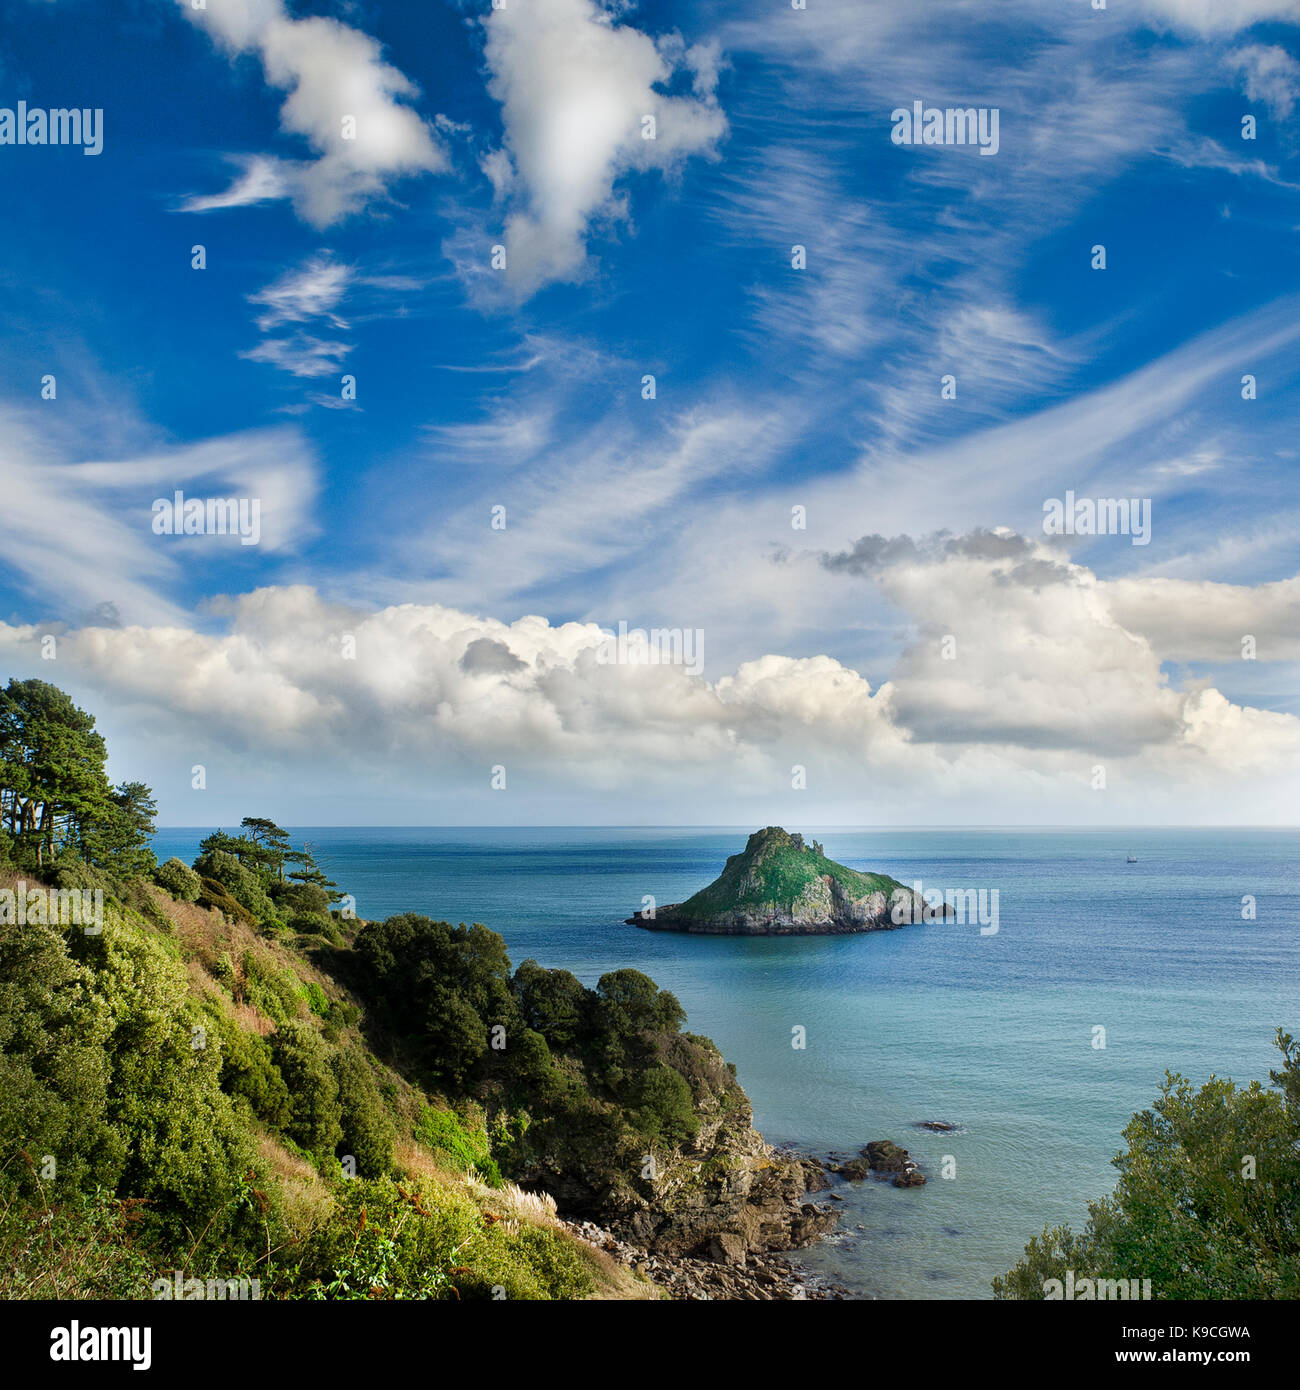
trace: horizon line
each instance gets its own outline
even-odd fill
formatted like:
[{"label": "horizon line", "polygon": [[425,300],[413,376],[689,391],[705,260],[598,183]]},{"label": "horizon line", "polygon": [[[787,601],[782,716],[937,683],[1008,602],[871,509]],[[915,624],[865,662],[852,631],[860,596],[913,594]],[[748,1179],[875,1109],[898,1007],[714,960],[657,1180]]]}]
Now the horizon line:
[{"label": "horizon line", "polygon": [[[876,824],[857,823],[841,825],[821,824],[811,828],[818,831],[915,831],[920,830],[985,831],[994,830],[1055,831],[1252,830],[1300,830],[1300,824],[1164,823],[1128,823],[1111,825],[1091,823],[1026,824],[1022,823],[963,824],[957,823]],[[712,830],[727,831],[746,830],[750,823],[680,824],[542,823],[508,824],[368,823],[357,822],[335,823],[292,823],[284,829],[368,829],[479,830],[490,831],[513,830]],[[153,832],[210,829],[214,822],[200,824],[157,826]]]}]

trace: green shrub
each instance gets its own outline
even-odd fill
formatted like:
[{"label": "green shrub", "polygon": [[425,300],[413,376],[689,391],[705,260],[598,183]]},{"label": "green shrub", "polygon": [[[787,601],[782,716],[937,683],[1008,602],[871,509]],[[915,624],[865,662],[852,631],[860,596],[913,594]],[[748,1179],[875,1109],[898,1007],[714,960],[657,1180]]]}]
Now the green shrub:
[{"label": "green shrub", "polygon": [[473,1169],[483,1181],[494,1187],[500,1187],[502,1179],[498,1165],[491,1155],[486,1132],[482,1127],[468,1128],[453,1110],[424,1107],[415,1130],[416,1138],[436,1153],[449,1160],[458,1168]]},{"label": "green shrub", "polygon": [[51,1206],[13,1204],[0,1211],[0,1299],[83,1300],[138,1300],[150,1297],[150,1287],[160,1263],[139,1245],[133,1207],[103,1188],[69,1197],[55,1184]]},{"label": "green shrub", "polygon": [[590,1269],[576,1245],[556,1230],[523,1221],[485,1224],[480,1207],[468,1197],[429,1181],[400,1185],[385,1177],[371,1182],[358,1180],[344,1185],[332,1220],[309,1237],[296,1269],[284,1272],[288,1293],[308,1297],[337,1299],[494,1299],[499,1289],[507,1298],[532,1300],[579,1299],[588,1296],[595,1286]]},{"label": "green shrub", "polygon": [[1276,1042],[1283,1055],[1282,1069],[1269,1073],[1277,1091],[1253,1081],[1242,1087],[1214,1075],[1197,1090],[1183,1077],[1169,1073],[1152,1109],[1135,1114],[1123,1133],[1128,1147],[1112,1161],[1121,1176],[1112,1195],[1089,1205],[1090,1218],[1082,1234],[1065,1227],[1046,1229],[1028,1242],[1023,1259],[1005,1276],[993,1279],[995,1298],[1043,1300],[1048,1279],[1082,1278],[1149,1279],[1155,1299],[1300,1299],[1300,1234],[1296,1195],[1300,1190],[1300,1045],[1279,1029]]},{"label": "green shrub", "polygon": [[258,926],[257,919],[216,880],[208,877],[201,877],[201,885],[200,892],[196,900],[198,906],[218,910],[234,920],[242,922],[250,926]]},{"label": "green shrub", "polygon": [[291,1097],[291,1117],[285,1132],[303,1148],[319,1155],[333,1154],[342,1136],[338,1083],[330,1066],[328,1050],[313,1025],[291,1019],[282,1025],[271,1038],[272,1055]]},{"label": "green shrub", "polygon": [[301,988],[302,994],[312,1012],[323,1018],[328,1015],[330,1006],[329,1000],[320,985],[313,981],[306,981]]},{"label": "green shrub", "polygon": [[677,1071],[665,1065],[657,1065],[640,1074],[635,1085],[631,1118],[638,1130],[648,1138],[676,1145],[689,1142],[698,1133],[699,1121],[695,1114],[691,1088]]},{"label": "green shrub", "polygon": [[202,890],[202,878],[178,857],[172,857],[156,869],[153,876],[155,882],[175,899],[186,902],[196,902]]},{"label": "green shrub", "polygon": [[259,923],[272,926],[281,924],[280,914],[271,900],[258,874],[245,866],[232,854],[222,850],[211,850],[201,855],[195,862],[194,869],[202,878],[214,880]]},{"label": "green shrub", "polygon": [[334,1052],[330,1060],[337,1085],[343,1135],[337,1149],[340,1159],[349,1154],[355,1158],[357,1175],[367,1178],[380,1176],[391,1169],[396,1131],[386,1109],[370,1066],[361,1052],[353,1047]]},{"label": "green shrub", "polygon": [[143,1198],[141,1231],[198,1241],[201,1232],[211,1247],[237,1252],[265,1240],[262,1216],[250,1195],[248,1174],[257,1167],[252,1142],[220,1084],[221,1048],[205,1044],[210,1020],[191,999],[187,973],[155,937],[123,925],[93,937],[79,932],[69,938],[69,952],[95,974],[94,991],[108,1003],[113,1029],[103,1046],[110,1066],[107,1118],[126,1150],[117,1195]]},{"label": "green shrub", "polygon": [[69,958],[64,937],[55,929],[40,925],[0,924],[0,1187],[35,1193],[42,1168],[50,1178],[46,1156],[53,1158],[58,1190],[70,1192],[98,1184],[113,1187],[126,1160],[125,1144],[109,1122],[108,1090],[113,1070],[107,1050],[115,1028],[111,1004],[97,988],[94,973]]},{"label": "green shrub", "polygon": [[275,1064],[272,1049],[266,1040],[255,1033],[244,1029],[223,1014],[214,1015],[214,1028],[220,1040],[222,1061],[220,1084],[226,1093],[246,1101],[256,1116],[277,1131],[286,1129],[292,1120],[291,1099],[283,1078]]},{"label": "green shrub", "polygon": [[242,957],[243,987],[244,997],[250,1004],[275,1022],[279,1026],[298,1016],[303,995],[296,977],[266,961],[253,951],[248,949]]}]

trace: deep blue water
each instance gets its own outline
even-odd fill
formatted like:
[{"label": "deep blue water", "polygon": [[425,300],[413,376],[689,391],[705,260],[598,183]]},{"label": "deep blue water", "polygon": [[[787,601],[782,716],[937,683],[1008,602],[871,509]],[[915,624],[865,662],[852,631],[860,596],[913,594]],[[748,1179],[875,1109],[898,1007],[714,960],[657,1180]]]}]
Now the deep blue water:
[{"label": "deep blue water", "polygon": [[[1300,830],[812,830],[832,859],[934,888],[998,889],[998,931],[938,922],[861,936],[796,939],[691,938],[623,925],[649,893],[661,904],[683,899],[716,876],[726,856],[744,847],[743,829],[294,829],[293,842],[310,841],[322,864],[370,919],[405,910],[489,926],[505,936],[512,958],[570,969],[590,985],[607,970],[632,965],[677,994],[689,1014],[688,1028],[712,1036],[737,1067],[765,1137],[813,1149],[855,1151],[872,1138],[891,1138],[909,1148],[931,1177],[923,1189],[900,1190],[875,1182],[844,1187],[841,1231],[801,1258],[867,1296],[980,1298],[1045,1223],[1083,1223],[1087,1201],[1111,1191],[1123,1124],[1154,1097],[1167,1068],[1201,1082],[1211,1074],[1267,1080],[1277,1025],[1300,1032]],[[155,852],[191,860],[204,830],[159,832]],[[962,1132],[939,1136],[913,1127],[930,1118],[960,1123]],[[807,1031],[804,1051],[790,1046],[796,1024]],[[1246,894],[1256,899],[1256,919],[1241,917]],[[955,1176],[940,1177],[945,1156],[955,1161]],[[1105,1028],[1105,1048],[1094,1047],[1094,1028]]]}]

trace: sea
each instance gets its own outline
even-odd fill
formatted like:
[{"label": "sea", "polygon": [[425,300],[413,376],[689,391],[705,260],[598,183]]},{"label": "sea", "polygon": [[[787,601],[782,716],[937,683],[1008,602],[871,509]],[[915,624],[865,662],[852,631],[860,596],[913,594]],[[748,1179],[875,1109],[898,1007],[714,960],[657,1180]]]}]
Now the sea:
[{"label": "sea", "polygon": [[[820,1155],[854,1155],[870,1140],[889,1139],[907,1148],[929,1178],[923,1187],[901,1190],[878,1180],[843,1185],[840,1228],[797,1259],[864,1299],[983,1299],[1045,1225],[1086,1223],[1088,1203],[1112,1191],[1124,1125],[1156,1097],[1167,1070],[1201,1084],[1212,1075],[1267,1083],[1277,1027],[1300,1033],[1300,829],[800,829],[839,862],[935,890],[984,890],[985,913],[861,935],[794,938],[691,937],[624,924],[651,897],[660,905],[683,900],[717,876],[727,856],[742,850],[749,830],[669,828],[295,828],[366,919],[412,910],[455,922],[480,922],[504,936],[512,959],[568,969],[589,985],[618,967],[638,968],[680,998],[690,1031],[711,1036],[736,1068],[766,1139]],[[159,830],[156,855],[192,860],[208,827]],[[943,1134],[920,1127],[928,1121],[957,1126]]]}]

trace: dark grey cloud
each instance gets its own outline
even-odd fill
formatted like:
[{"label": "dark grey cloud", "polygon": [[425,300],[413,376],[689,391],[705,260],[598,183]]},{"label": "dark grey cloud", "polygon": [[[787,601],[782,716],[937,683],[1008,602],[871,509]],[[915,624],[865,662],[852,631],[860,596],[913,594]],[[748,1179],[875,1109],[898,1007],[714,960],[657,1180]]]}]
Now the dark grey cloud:
[{"label": "dark grey cloud", "polygon": [[506,674],[523,669],[526,665],[506,644],[490,638],[479,638],[469,644],[460,660],[460,669],[467,674]]}]

